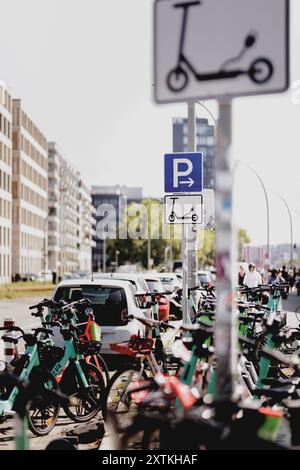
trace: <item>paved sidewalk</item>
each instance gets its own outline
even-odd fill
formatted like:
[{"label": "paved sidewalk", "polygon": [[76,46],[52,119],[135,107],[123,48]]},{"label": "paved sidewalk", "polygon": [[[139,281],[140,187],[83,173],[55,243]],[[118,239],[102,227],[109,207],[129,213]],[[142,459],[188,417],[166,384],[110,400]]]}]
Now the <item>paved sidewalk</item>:
[{"label": "paved sidewalk", "polygon": [[[295,311],[298,306],[300,306],[300,296],[297,296],[297,295],[296,291],[292,291],[294,292],[290,293],[287,300],[283,300],[283,309],[287,311],[288,313],[287,320],[288,324],[292,327],[299,327],[299,322],[295,314]],[[299,320],[300,318],[300,311],[299,313]]]}]

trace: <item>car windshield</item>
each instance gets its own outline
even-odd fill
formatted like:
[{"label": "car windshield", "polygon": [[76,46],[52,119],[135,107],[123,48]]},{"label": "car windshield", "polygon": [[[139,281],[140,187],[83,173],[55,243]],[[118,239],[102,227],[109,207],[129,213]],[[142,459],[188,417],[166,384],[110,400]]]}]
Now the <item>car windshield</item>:
[{"label": "car windshield", "polygon": [[58,289],[55,295],[54,301],[63,300],[71,302],[84,298],[91,300],[96,322],[102,326],[116,326],[128,323],[122,319],[127,313],[127,304],[126,295],[124,289],[120,287],[85,285],[82,286],[63,286]]},{"label": "car windshield", "polygon": [[161,282],[157,280],[147,280],[146,283],[147,281],[148,288],[150,292],[163,292],[165,290]]},{"label": "car windshield", "polygon": [[201,285],[203,283],[206,284],[210,282],[209,276],[207,274],[203,273],[198,273],[198,280]]},{"label": "car windshield", "polygon": [[172,292],[177,288],[175,287],[179,287],[175,280],[175,279],[168,277],[163,277],[162,276],[161,281],[165,290],[168,291],[172,291]]}]

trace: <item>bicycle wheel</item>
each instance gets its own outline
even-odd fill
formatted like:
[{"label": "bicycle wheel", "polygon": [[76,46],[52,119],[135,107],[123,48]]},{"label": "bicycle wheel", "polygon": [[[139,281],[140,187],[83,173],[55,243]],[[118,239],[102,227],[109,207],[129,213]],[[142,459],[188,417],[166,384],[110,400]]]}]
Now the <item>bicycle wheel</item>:
[{"label": "bicycle wheel", "polygon": [[[72,367],[68,374],[63,376],[63,382],[60,389],[63,391],[67,388],[69,396],[76,398],[78,404],[65,407],[63,408],[67,416],[75,422],[87,422],[97,415],[100,410],[102,409],[105,392],[105,386],[102,374],[94,365],[88,364],[82,360],[81,365],[86,379],[88,383],[88,389],[84,388],[76,372],[75,368]],[[71,387],[69,380],[71,373],[72,375],[72,382]]]},{"label": "bicycle wheel", "polygon": [[[110,380],[110,376],[109,372],[108,367],[103,357],[99,354],[96,355],[96,361],[94,356],[91,356],[91,363],[97,367],[100,371],[102,374],[103,379],[106,387],[107,387]],[[96,363],[97,361],[98,363],[98,364]]]},{"label": "bicycle wheel", "polygon": [[59,388],[58,384],[54,376],[49,372],[45,371],[39,372],[35,371],[30,375],[30,380],[34,385],[34,394],[28,405],[28,418],[29,428],[32,432],[34,434],[38,436],[43,436],[48,434],[52,430],[56,423],[59,416],[60,408],[60,403],[56,400],[50,399],[45,396],[45,391],[50,389],[57,391]]},{"label": "bicycle wheel", "polygon": [[140,380],[145,380],[149,379],[145,371],[141,372],[138,367],[129,365],[117,371],[112,377],[108,386],[106,394],[106,399],[104,400],[103,415],[105,421],[108,411],[114,415],[117,426],[119,430],[126,428],[131,422],[133,417],[136,413],[137,405],[132,402],[130,394],[127,393],[129,389],[136,382]]},{"label": "bicycle wheel", "polygon": [[[291,378],[296,374],[295,370],[290,368],[283,364],[278,361],[272,360],[270,364],[271,369],[269,375],[270,376],[278,376],[278,375],[283,378]],[[288,356],[292,356],[298,349],[297,341],[294,341],[292,345],[287,339],[278,337],[275,344],[274,349],[279,351]],[[253,353],[255,358],[257,362],[253,364],[259,374],[259,363],[261,355],[261,351],[262,347],[266,346],[269,333],[264,331],[258,338],[255,345]]]},{"label": "bicycle wheel", "polygon": [[300,325],[300,305],[296,308],[295,313],[296,317]]}]

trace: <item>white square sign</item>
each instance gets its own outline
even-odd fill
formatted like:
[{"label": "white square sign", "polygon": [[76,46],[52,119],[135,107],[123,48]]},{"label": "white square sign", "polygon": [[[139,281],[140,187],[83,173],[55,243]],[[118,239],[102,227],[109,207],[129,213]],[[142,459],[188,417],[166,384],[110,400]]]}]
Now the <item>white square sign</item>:
[{"label": "white square sign", "polygon": [[154,80],[155,100],[159,103],[165,103],[201,99],[210,99],[283,92],[289,87],[289,0],[157,0],[155,4],[154,21]]},{"label": "white square sign", "polygon": [[203,198],[202,194],[190,195],[174,194],[169,196],[165,196],[164,200],[165,216],[165,223],[171,225],[177,224],[184,225],[194,224],[201,225],[203,224]]}]

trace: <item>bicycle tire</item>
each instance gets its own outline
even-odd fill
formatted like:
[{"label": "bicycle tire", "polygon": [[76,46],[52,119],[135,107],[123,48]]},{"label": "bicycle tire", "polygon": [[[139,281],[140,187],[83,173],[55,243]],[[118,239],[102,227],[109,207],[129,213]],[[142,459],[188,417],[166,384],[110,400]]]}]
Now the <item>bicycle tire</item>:
[{"label": "bicycle tire", "polygon": [[[257,371],[259,374],[259,369],[260,351],[261,347],[265,346],[266,344],[269,333],[265,330],[258,338],[256,344],[254,348],[254,357],[256,358],[257,362],[254,364]],[[275,366],[277,372],[280,377],[285,378],[292,378],[297,373],[293,370],[291,370],[282,365],[278,362],[271,361],[271,365]],[[285,338],[277,338],[274,348],[282,351],[280,348],[285,347],[286,350],[285,342]],[[291,354],[292,350],[293,349],[289,349],[288,353],[284,351],[285,354]]]},{"label": "bicycle tire", "polygon": [[[129,423],[124,423],[124,416],[126,415],[127,420],[131,421],[133,415],[135,414],[136,406],[131,409],[131,413],[128,412],[131,407],[131,400],[126,397],[123,401],[123,405],[117,413],[117,409],[121,403],[120,394],[120,384],[124,381],[125,386],[133,383],[134,380],[137,380],[141,369],[134,365],[127,365],[115,372],[111,379],[107,388],[102,412],[103,414],[103,419],[106,420],[108,409],[114,416],[115,421],[119,431],[127,427]],[[148,376],[144,370],[141,377],[145,380],[149,380]],[[115,396],[112,394],[115,393]]]},{"label": "bicycle tire", "polygon": [[34,384],[36,390],[36,394],[28,404],[28,422],[30,431],[37,436],[44,436],[50,433],[50,432],[54,427],[60,414],[60,404],[57,400],[53,400],[45,398],[44,390],[48,388],[48,390],[51,383],[51,389],[57,391],[59,390],[59,386],[54,376],[49,372],[44,370],[42,371],[34,371],[29,378]]},{"label": "bicycle tire", "polygon": [[[105,395],[105,386],[102,374],[93,364],[87,364],[84,360],[81,364],[87,380],[89,384],[89,389],[87,390],[80,386],[76,376],[75,378],[76,388],[75,390],[73,385],[73,391],[69,395],[77,399],[79,403],[75,405],[64,407],[64,410],[66,414],[72,421],[81,423],[89,421],[99,413],[103,406],[103,402]],[[71,372],[76,375],[74,368]],[[61,389],[64,391],[63,383]],[[65,381],[69,378],[67,375]]]},{"label": "bicycle tire", "polygon": [[300,325],[300,304],[295,310],[295,314],[297,319]]},{"label": "bicycle tire", "polygon": [[[99,363],[101,371],[100,369],[100,371],[102,374],[106,388],[108,386],[110,379],[110,375],[108,367],[103,357],[99,354],[97,354],[97,359]],[[93,356],[91,356],[91,363],[96,366],[95,362],[94,361]]]}]

